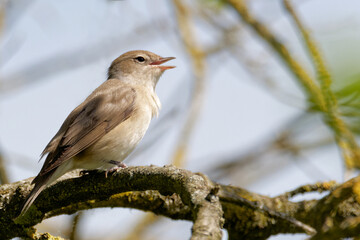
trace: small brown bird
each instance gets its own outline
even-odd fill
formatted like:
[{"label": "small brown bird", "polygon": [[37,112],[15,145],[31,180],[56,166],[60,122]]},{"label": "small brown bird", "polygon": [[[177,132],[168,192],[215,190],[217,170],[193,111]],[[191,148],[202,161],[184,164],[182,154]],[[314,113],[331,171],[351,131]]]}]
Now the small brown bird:
[{"label": "small brown bird", "polygon": [[151,52],[139,50],[125,53],[113,61],[108,71],[108,79],[88,96],[83,103],[74,109],[66,119],[57,133],[51,140],[42,152],[41,157],[47,154],[45,162],[40,172],[32,182],[35,186],[24,203],[21,213],[23,215],[41,192],[45,188],[65,173],[75,169],[103,169],[110,171],[126,166],[122,162],[133,150],[143,137],[153,116],[157,116],[161,105],[158,97],[155,92],[157,82],[165,70],[175,67],[160,65],[175,58],[173,57],[161,57]]}]

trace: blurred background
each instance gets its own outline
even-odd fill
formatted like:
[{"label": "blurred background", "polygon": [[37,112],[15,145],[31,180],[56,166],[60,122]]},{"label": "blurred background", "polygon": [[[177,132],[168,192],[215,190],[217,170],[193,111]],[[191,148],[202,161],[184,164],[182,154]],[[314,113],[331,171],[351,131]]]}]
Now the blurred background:
[{"label": "blurred background", "polygon": [[[98,0],[59,1],[51,0],[2,0],[0,16],[1,43],[0,66],[0,174],[2,183],[11,182],[34,176],[39,172],[43,162],[38,163],[40,153],[59,128],[66,116],[106,79],[107,70],[112,60],[128,50],[148,50],[165,57],[173,56],[177,58],[171,63],[177,67],[164,73],[156,89],[163,106],[158,119],[153,119],[150,129],[136,150],[126,161],[127,165],[173,164],[194,171],[203,172],[216,181],[242,187],[258,193],[275,196],[305,184],[331,180],[344,181],[346,169],[341,151],[335,142],[332,125],[317,108],[307,93],[275,50],[246,23],[242,21],[237,11],[225,1],[213,0],[180,1],[152,0],[126,0],[120,1]],[[331,88],[337,101],[340,113],[355,140],[359,135],[360,46],[360,2],[355,0],[340,1],[332,0],[309,0],[305,1],[293,1],[293,7],[316,43],[332,78]],[[62,216],[46,220],[37,227],[39,231],[72,239],[189,239],[192,223],[155,217],[136,210],[118,208],[88,210],[74,216]],[[253,18],[265,25],[288,50],[293,58],[315,79],[317,74],[300,33],[281,0],[253,0],[244,2]],[[305,239],[305,235],[276,235],[273,239]],[[304,196],[315,199],[318,194]]]}]

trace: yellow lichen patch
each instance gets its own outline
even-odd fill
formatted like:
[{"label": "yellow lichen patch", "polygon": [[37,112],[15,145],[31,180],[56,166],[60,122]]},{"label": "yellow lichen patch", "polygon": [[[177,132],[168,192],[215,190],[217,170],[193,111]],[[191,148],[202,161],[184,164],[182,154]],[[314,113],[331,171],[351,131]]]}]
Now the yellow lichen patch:
[{"label": "yellow lichen patch", "polygon": [[53,236],[49,233],[38,233],[35,228],[28,228],[27,230],[27,234],[30,239],[39,240],[64,240],[64,238],[56,236]]},{"label": "yellow lichen patch", "polygon": [[133,191],[129,191],[127,192],[119,193],[112,196],[111,196],[110,200],[123,200],[127,199],[128,202],[137,201],[138,201],[141,197],[142,199],[141,194],[135,194],[138,193]]},{"label": "yellow lichen patch", "polygon": [[45,234],[37,234],[36,238],[34,239],[49,240],[64,240],[64,239],[60,237],[52,236],[52,235],[48,233],[43,233]]},{"label": "yellow lichen patch", "polygon": [[126,197],[126,196],[129,197],[133,195],[133,192],[131,191],[127,192],[124,192],[112,195],[110,198],[110,199],[114,199]]},{"label": "yellow lichen patch", "polygon": [[322,187],[324,189],[329,190],[334,187],[335,184],[336,186],[336,181],[331,181],[327,182],[319,183],[319,188]]},{"label": "yellow lichen patch", "polygon": [[352,189],[354,194],[356,195],[356,199],[359,204],[360,202],[360,182],[358,181],[356,181],[353,185]]}]

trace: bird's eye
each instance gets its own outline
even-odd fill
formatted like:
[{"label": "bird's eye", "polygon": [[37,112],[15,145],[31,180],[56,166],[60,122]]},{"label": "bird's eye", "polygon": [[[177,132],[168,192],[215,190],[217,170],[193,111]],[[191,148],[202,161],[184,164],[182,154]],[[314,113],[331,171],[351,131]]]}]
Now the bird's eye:
[{"label": "bird's eye", "polygon": [[143,62],[146,60],[142,57],[141,56],[134,58],[139,62]]}]

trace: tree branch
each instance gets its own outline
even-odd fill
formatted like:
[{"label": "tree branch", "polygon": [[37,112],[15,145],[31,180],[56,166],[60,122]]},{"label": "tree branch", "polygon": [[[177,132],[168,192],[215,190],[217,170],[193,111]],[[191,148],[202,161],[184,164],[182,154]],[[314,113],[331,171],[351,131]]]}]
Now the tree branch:
[{"label": "tree branch", "polygon": [[181,219],[193,221],[192,239],[221,239],[221,228],[223,224],[228,231],[230,239],[265,239],[272,235],[283,233],[307,233],[311,235],[316,231],[313,239],[320,239],[325,236],[329,239],[329,235],[345,237],[351,237],[356,235],[355,229],[359,229],[360,209],[360,176],[338,186],[322,199],[296,202],[289,201],[287,197],[281,196],[273,198],[250,192],[237,187],[216,184],[200,173],[196,173],[170,166],[161,167],[149,166],[147,167],[128,167],[107,178],[103,172],[97,172],[77,178],[79,172],[73,172],[58,181],[52,186],[44,190],[34,204],[25,215],[18,219],[14,220],[20,210],[21,204],[31,189],[30,179],[0,186],[0,239],[9,239],[15,237],[22,237],[36,239],[45,234],[39,235],[33,227],[44,219],[63,214],[72,214],[80,210],[104,207],[121,207],[134,208],[148,211],[174,219]]},{"label": "tree branch", "polygon": [[[31,227],[40,222],[45,218],[65,213],[73,213],[80,209],[89,209],[93,207],[92,205],[99,206],[105,199],[109,205],[112,199],[118,197],[116,194],[133,191],[157,190],[163,195],[171,195],[177,192],[183,203],[188,206],[190,210],[186,218],[194,221],[193,232],[193,239],[205,239],[203,236],[213,236],[207,239],[221,239],[222,213],[218,197],[212,194],[212,189],[216,187],[211,181],[207,180],[204,176],[170,166],[166,167],[152,167],[130,167],[111,177],[105,178],[103,173],[98,173],[86,175],[79,178],[73,178],[58,182],[44,191],[35,202],[26,215],[13,221],[19,212],[21,204],[31,189],[30,185],[31,179],[26,180],[11,184],[2,185],[0,191],[2,194],[0,200],[0,221],[2,226],[8,226],[0,229],[0,239],[6,239],[18,236],[28,236],[27,228]],[[139,208],[139,204],[144,207],[142,203],[144,199],[140,198],[141,199],[134,202],[128,202],[132,207]]]}]

